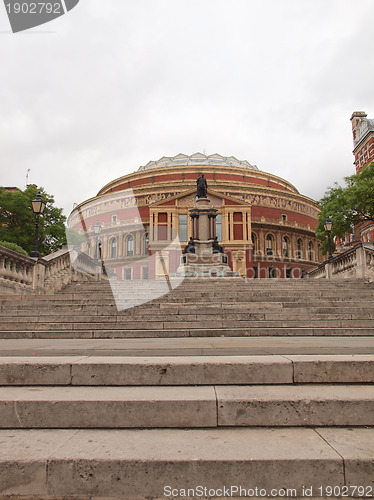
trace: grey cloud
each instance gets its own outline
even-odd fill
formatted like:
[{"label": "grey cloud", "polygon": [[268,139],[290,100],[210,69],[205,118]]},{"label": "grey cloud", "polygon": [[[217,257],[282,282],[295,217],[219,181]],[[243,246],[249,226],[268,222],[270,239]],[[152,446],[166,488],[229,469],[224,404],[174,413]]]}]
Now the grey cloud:
[{"label": "grey cloud", "polygon": [[373,36],[369,26],[374,10],[372,0],[364,0],[354,5],[346,0],[269,0],[262,2],[251,0],[148,0],[103,2],[99,0],[82,0],[69,14],[50,23],[51,34],[3,36],[0,46],[1,108],[0,118],[1,184],[23,186],[27,169],[31,168],[30,181],[43,185],[69,213],[73,204],[92,196],[108,181],[135,170],[149,161],[181,152],[189,154],[205,149],[208,154],[216,152],[244,159],[294,183],[303,194],[319,198],[330,183],[354,172],[349,117],[357,107],[374,117],[374,100],[371,89],[374,70],[371,54]]}]

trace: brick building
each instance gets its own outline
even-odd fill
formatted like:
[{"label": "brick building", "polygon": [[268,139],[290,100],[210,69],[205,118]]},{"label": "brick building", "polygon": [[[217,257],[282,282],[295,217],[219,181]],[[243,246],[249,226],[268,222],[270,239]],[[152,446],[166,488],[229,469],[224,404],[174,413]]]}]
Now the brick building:
[{"label": "brick building", "polygon": [[[261,171],[255,166],[232,157],[223,157],[217,154],[208,156],[198,153],[191,156],[180,154],[174,157],[164,157],[157,161],[152,161],[135,172],[111,181],[98,192],[97,196],[78,205],[69,216],[68,225],[85,236],[86,241],[82,245],[82,249],[91,256],[96,256],[99,244],[106,267],[114,271],[119,279],[145,279],[157,276],[161,268],[169,274],[174,273],[179,265],[181,252],[192,233],[192,221],[188,211],[195,205],[196,179],[203,173],[207,179],[209,204],[217,210],[216,223],[217,238],[227,253],[230,267],[245,277],[297,277],[320,262],[319,248],[315,233],[319,209],[313,200],[300,194],[292,184],[282,178]],[[95,234],[94,227],[98,222],[101,228],[100,235]],[[157,253],[162,254],[162,259],[151,260]],[[170,251],[162,253],[167,246]]]},{"label": "brick building", "polygon": [[367,114],[364,112],[354,112],[351,117],[354,149],[353,152],[355,159],[354,163],[356,168],[356,173],[360,172],[364,166],[374,160],[374,119],[367,119]]},{"label": "brick building", "polygon": [[[355,158],[354,162],[356,173],[360,173],[363,167],[374,160],[374,119],[367,119],[367,115],[365,112],[357,111],[352,114],[351,118],[354,150],[353,148],[353,154]],[[346,234],[345,238],[336,238],[336,245],[338,250],[344,250],[344,247],[349,247],[361,242],[374,242],[374,223],[368,222],[354,226],[352,234]]]},{"label": "brick building", "polygon": [[[364,112],[354,112],[351,116],[354,148],[353,153],[355,157],[355,161],[356,173],[359,173],[363,167],[374,160],[374,119],[367,119],[367,114]],[[365,242],[374,242],[374,224],[370,221],[355,227],[355,235],[354,239]]]}]

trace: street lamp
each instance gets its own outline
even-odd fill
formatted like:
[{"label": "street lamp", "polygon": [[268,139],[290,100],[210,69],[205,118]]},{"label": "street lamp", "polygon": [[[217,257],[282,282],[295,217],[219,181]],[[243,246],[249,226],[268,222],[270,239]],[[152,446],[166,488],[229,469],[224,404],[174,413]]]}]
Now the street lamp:
[{"label": "street lamp", "polygon": [[331,260],[333,257],[331,251],[331,238],[332,222],[329,217],[327,217],[324,226],[326,233],[327,231],[328,237],[328,249],[329,251],[328,260]]},{"label": "street lamp", "polygon": [[39,222],[39,218],[43,213],[46,204],[43,200],[40,192],[39,191],[35,199],[31,201],[33,213],[36,215],[35,230],[34,246],[33,250],[31,254],[31,257],[39,258],[38,244]]},{"label": "street lamp", "polygon": [[99,222],[99,220],[97,220],[97,223],[93,226],[94,232],[96,236],[95,254],[95,260],[98,260],[98,237],[101,232],[102,228]]}]

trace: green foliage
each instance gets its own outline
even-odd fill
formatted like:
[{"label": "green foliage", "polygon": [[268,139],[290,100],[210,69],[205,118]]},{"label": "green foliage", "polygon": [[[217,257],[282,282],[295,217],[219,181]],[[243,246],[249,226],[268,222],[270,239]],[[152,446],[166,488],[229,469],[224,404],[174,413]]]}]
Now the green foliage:
[{"label": "green foliage", "polygon": [[6,241],[0,241],[0,245],[13,251],[21,254],[28,257],[29,255],[24,249],[17,245],[17,244]]},{"label": "green foliage", "polygon": [[31,202],[40,190],[43,200],[47,203],[43,215],[39,219],[39,252],[42,257],[57,250],[66,244],[65,225],[66,216],[62,215],[62,210],[54,206],[54,196],[47,194],[43,188],[39,188],[35,185],[29,185],[24,191],[18,190],[12,192],[0,187],[0,239],[17,244],[30,254],[32,252],[35,233],[35,216],[32,210],[32,206]]},{"label": "green foliage", "polygon": [[319,221],[316,232],[316,236],[322,241],[321,249],[324,254],[328,251],[328,244],[326,232],[324,226],[327,217],[329,216],[332,222],[332,226],[331,239],[335,236],[343,237],[347,233],[351,233],[354,226],[366,221],[374,221],[374,161],[363,168],[363,170],[359,173],[345,178],[346,187],[342,187],[336,183],[328,189],[324,196],[319,202],[321,209],[319,216]]}]

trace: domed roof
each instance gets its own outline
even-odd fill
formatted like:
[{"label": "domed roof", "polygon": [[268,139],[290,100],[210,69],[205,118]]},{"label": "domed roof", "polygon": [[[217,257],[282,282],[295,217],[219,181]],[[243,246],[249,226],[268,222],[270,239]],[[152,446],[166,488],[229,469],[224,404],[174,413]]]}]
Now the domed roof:
[{"label": "domed roof", "polygon": [[245,168],[253,170],[259,170],[256,165],[252,165],[245,160],[241,161],[232,156],[228,157],[224,157],[218,154],[207,155],[200,153],[196,153],[190,156],[182,154],[179,154],[173,157],[163,157],[157,161],[151,161],[144,166],[141,166],[137,171],[142,171],[157,168],[173,166],[198,165],[210,165],[231,166]]}]

